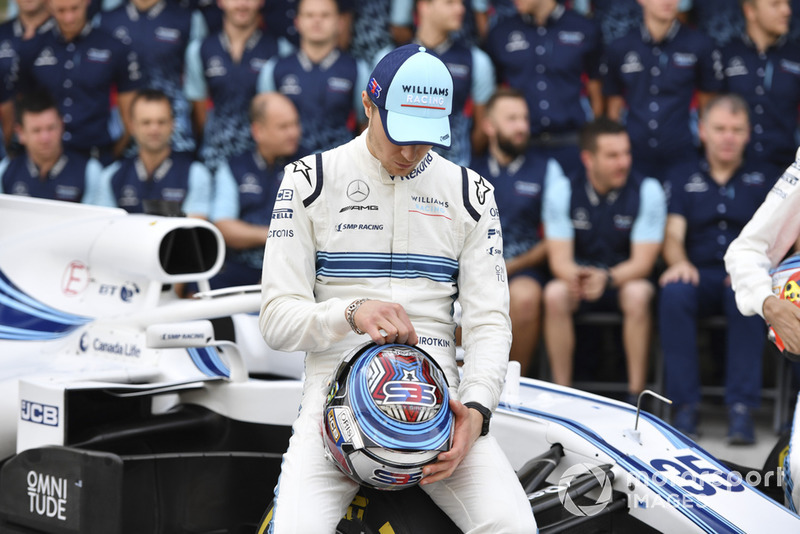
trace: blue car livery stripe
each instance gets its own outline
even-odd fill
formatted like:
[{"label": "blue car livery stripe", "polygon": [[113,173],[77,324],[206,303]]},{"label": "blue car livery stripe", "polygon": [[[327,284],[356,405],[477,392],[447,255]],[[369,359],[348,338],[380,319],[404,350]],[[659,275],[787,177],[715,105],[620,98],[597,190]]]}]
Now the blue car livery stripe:
[{"label": "blue car livery stripe", "polygon": [[0,272],[0,339],[19,340],[36,340],[53,339],[67,335],[80,326],[90,322],[91,318],[84,317],[59,311],[40,302],[20,291],[4,274]]},{"label": "blue car livery stripe", "polygon": [[438,282],[455,283],[457,279],[458,269],[458,261],[450,258],[413,254],[371,253],[347,252],[326,252],[322,251],[317,253],[316,267],[317,275],[338,278],[378,278],[387,277],[400,279],[425,278]]},{"label": "blue car livery stripe", "polygon": [[217,351],[214,347],[201,347],[199,348],[188,348],[187,351],[198,369],[206,375],[210,377],[230,377],[230,371],[221,359]]},{"label": "blue car livery stripe", "polygon": [[[521,406],[511,406],[501,403],[501,407],[505,408],[512,412],[527,414],[543,419],[550,420],[575,432],[613,458],[615,462],[628,471],[634,473],[643,473],[649,475],[644,478],[649,488],[668,502],[670,495],[681,495],[685,500],[697,503],[697,506],[688,507],[679,504],[675,507],[694,523],[709,533],[742,533],[743,531],[738,528],[716,512],[694,498],[691,494],[669,482],[649,465],[638,460],[627,456],[601,438],[591,429],[571,419]],[[586,398],[579,395],[530,384],[522,384],[523,386],[552,392],[556,394]],[[684,448],[690,446],[697,452],[703,454],[705,460],[711,461],[718,466],[717,462],[713,461],[707,453],[689,441],[685,442]],[[592,398],[586,400],[619,408],[619,405]],[[657,425],[668,426],[652,416],[647,418]],[[667,428],[659,430],[666,435],[671,432]],[[655,483],[655,479],[659,479],[659,484]]]}]

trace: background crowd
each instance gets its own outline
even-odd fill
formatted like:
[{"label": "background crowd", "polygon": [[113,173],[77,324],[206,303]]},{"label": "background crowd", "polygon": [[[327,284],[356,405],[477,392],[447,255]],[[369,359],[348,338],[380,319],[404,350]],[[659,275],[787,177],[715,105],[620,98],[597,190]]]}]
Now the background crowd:
[{"label": "background crowd", "polygon": [[724,377],[731,443],[753,443],[752,410],[759,406],[765,326],[760,317],[743,317],[736,309],[723,261],[725,251],[794,156],[798,143],[798,107],[800,100],[800,0],[771,0],[335,0],[17,0],[0,29],[0,113],[5,157],[0,165],[0,192],[119,207],[130,211],[207,217],[221,229],[228,248],[225,265],[211,287],[258,283],[271,218],[286,216],[273,208],[284,166],[304,155],[330,149],[356,136],[366,126],[361,97],[374,64],[396,45],[412,41],[438,53],[453,76],[452,148],[440,154],[483,175],[494,184],[504,235],[504,251],[486,250],[506,257],[514,340],[511,355],[530,376],[541,333],[555,383],[570,384],[573,380],[576,311],[620,311],[630,399],[645,387],[652,332],[659,332],[668,394],[675,402],[673,425],[695,435],[701,396],[696,322],[706,315],[725,315],[728,326],[724,341]]}]

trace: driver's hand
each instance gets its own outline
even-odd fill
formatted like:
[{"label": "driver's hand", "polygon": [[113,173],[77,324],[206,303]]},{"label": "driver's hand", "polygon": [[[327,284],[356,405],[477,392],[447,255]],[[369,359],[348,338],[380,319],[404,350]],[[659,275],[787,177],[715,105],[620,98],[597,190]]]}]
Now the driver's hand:
[{"label": "driver's hand", "polygon": [[425,485],[443,480],[451,476],[457,467],[465,458],[475,441],[480,435],[483,424],[483,418],[479,411],[467,407],[457,400],[451,398],[449,405],[455,417],[455,422],[453,434],[453,442],[450,450],[439,454],[435,463],[423,467],[423,478],[420,484]]},{"label": "driver's hand", "polygon": [[764,318],[772,327],[783,342],[786,350],[794,354],[800,354],[800,308],[790,301],[777,298],[778,297],[769,297],[764,300],[763,307]]},{"label": "driver's hand", "polygon": [[358,328],[369,335],[374,342],[380,345],[387,343],[398,343],[412,345],[416,345],[419,340],[414,328],[406,312],[400,304],[377,300],[366,300],[355,312],[353,320]]}]

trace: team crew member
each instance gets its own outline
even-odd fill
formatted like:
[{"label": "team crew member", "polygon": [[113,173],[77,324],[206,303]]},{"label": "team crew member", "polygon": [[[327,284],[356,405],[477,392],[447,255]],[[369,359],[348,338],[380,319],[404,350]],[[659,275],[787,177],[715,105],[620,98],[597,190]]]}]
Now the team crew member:
[{"label": "team crew member", "polygon": [[164,215],[184,215],[192,217],[208,218],[211,198],[211,175],[205,166],[198,162],[189,154],[173,152],[170,146],[173,118],[169,100],[165,94],[157,90],[147,89],[137,93],[132,104],[131,115],[133,136],[139,148],[138,155],[116,162],[104,170],[99,191],[95,203],[108,206],[120,207],[131,213],[149,212]]},{"label": "team crew member", "polygon": [[673,170],[666,181],[671,191],[663,255],[668,269],[660,276],[659,328],[666,375],[667,394],[673,402],[673,425],[687,435],[697,435],[698,406],[700,401],[699,360],[696,341],[698,317],[723,313],[727,319],[726,340],[725,400],[729,410],[729,442],[733,444],[750,444],[756,440],[751,412],[759,404],[761,383],[761,358],[765,336],[764,322],[758,317],[744,317],[736,308],[733,291],[727,279],[723,259],[727,247],[738,234],[764,199],[774,180],[772,172],[764,173],[764,165],[744,160],[744,149],[749,136],[748,106],[738,95],[716,97],[708,105],[699,124],[699,133],[705,148],[705,158]]},{"label": "team crew member", "polygon": [[567,179],[552,181],[545,190],[543,214],[549,264],[554,278],[545,288],[545,340],[554,382],[568,386],[572,381],[575,338],[573,315],[576,311],[598,311],[619,310],[623,316],[623,343],[627,361],[629,400],[633,402],[645,386],[651,318],[651,303],[656,291],[649,279],[661,249],[666,215],[666,203],[662,187],[656,180],[631,171],[630,140],[623,126],[604,117],[585,125],[581,137],[581,159],[586,171]]},{"label": "team crew member", "polygon": [[746,21],[746,33],[722,49],[722,62],[724,69],[726,90],[743,96],[748,103],[752,114],[751,142],[748,146],[747,155],[748,160],[763,161],[783,169],[793,161],[795,146],[795,135],[797,128],[797,110],[800,103],[800,49],[797,43],[788,39],[790,11],[788,0],[773,1],[767,0],[748,0],[741,3]]},{"label": "team crew member", "polygon": [[[103,31],[93,27],[86,17],[88,0],[49,0],[51,13],[56,22],[52,30],[23,43],[20,52],[20,71],[17,93],[26,93],[38,87],[49,91],[56,101],[65,124],[64,147],[98,158],[104,165],[110,163],[127,145],[130,139],[128,131],[130,101],[142,82],[140,64],[135,52]],[[112,86],[116,87],[118,108],[122,121],[122,133],[116,136],[110,131]]]},{"label": "team crew member", "polygon": [[[450,125],[452,140],[449,150],[434,148],[442,156],[459,165],[468,165],[473,150],[480,153],[484,152],[486,147],[486,137],[480,125],[485,115],[485,105],[495,89],[495,75],[491,60],[487,54],[476,46],[471,46],[453,38],[452,34],[462,27],[465,10],[462,0],[421,0],[416,3],[418,19],[418,26],[413,42],[419,44],[436,53],[449,69],[454,81],[453,112],[450,116]],[[390,50],[384,49],[376,57],[376,61]],[[467,102],[471,102],[471,117],[467,113]]]},{"label": "team crew member", "polygon": [[[423,470],[422,487],[463,532],[536,532],[532,510],[509,462],[488,429],[489,411],[497,406],[507,364],[511,338],[503,258],[486,253],[486,248],[503,246],[492,186],[482,177],[429,151],[432,145],[447,146],[453,81],[444,63],[418,45],[406,45],[385,56],[376,66],[361,99],[370,123],[365,133],[347,144],[288,165],[275,210],[291,210],[292,217],[272,219],[265,255],[260,326],[267,344],[279,350],[307,350],[303,398],[275,493],[273,533],[332,532],[359,487],[325,458],[320,429],[327,384],[342,353],[365,340],[364,333],[377,342],[419,343],[443,368],[454,398],[451,404],[456,420],[452,448]],[[456,364],[452,302],[457,294],[461,304],[465,354],[462,379]],[[431,91],[446,94],[443,110],[402,107],[408,97]]]},{"label": "team crew member", "polygon": [[[299,46],[301,38],[300,33],[295,24],[295,20],[299,11],[300,0],[269,0],[261,7],[261,15],[271,29],[272,33],[285,39],[294,46]],[[342,25],[343,33],[349,34],[356,0],[336,0],[338,10],[342,16]],[[349,36],[345,35],[340,43],[341,48],[346,48],[350,40]],[[359,6],[359,11],[364,6]]]},{"label": "team crew member", "polygon": [[175,116],[175,125],[172,142],[175,151],[195,151],[195,142],[192,134],[190,118],[190,106],[183,92],[183,76],[185,68],[185,54],[192,29],[192,14],[190,10],[165,0],[132,0],[111,11],[102,13],[100,27],[133,49],[139,59],[144,79],[144,86],[160,90],[169,96]]},{"label": "team crew member", "polygon": [[721,64],[710,38],[679,23],[677,19],[678,0],[639,0],[643,8],[644,24],[638,29],[607,45],[603,89],[608,98],[607,113],[613,120],[623,116],[623,108],[627,106],[627,128],[631,138],[634,168],[642,174],[663,179],[664,173],[669,167],[686,159],[687,155],[696,152],[694,139],[690,126],[692,100],[696,90],[701,109],[711,95],[721,89],[722,79]]},{"label": "team crew member", "polygon": [[[274,36],[259,29],[258,11],[264,0],[218,0],[224,14],[222,31],[190,44],[186,53],[187,70],[184,88],[186,96],[193,104],[193,122],[194,132],[203,133],[203,144],[200,154],[205,163],[213,170],[227,158],[251,149],[252,145],[247,114],[249,104],[256,92],[257,79],[263,65],[279,52],[279,42]],[[209,96],[213,107],[207,121],[207,100]]]},{"label": "team crew member", "polygon": [[[599,115],[603,107],[599,68],[601,49],[601,34],[597,24],[551,0],[524,0],[517,3],[520,15],[501,22],[490,31],[486,46],[498,69],[498,80],[524,93],[530,110],[532,142],[547,158],[555,158],[568,175],[579,170],[578,130],[587,121],[587,115]],[[588,95],[591,111],[587,112],[582,103],[582,94],[584,90]],[[585,75],[588,80],[585,85],[581,78]]]},{"label": "team crew member", "polygon": [[369,72],[367,65],[337,47],[339,16],[335,0],[300,0],[296,25],[300,34],[300,48],[295,55],[279,58],[273,58],[265,64],[259,77],[258,92],[277,91],[289,97],[299,111],[304,133],[301,140],[301,151],[303,155],[332,148],[353,138],[353,132],[347,125],[350,115],[355,113],[357,122],[363,124],[366,120],[360,103],[359,88],[365,86]]},{"label": "team crew member", "polygon": [[489,139],[489,152],[471,163],[470,168],[490,181],[495,189],[495,197],[499,211],[503,238],[503,251],[491,251],[504,257],[509,281],[510,311],[513,339],[510,354],[511,359],[520,362],[523,375],[529,374],[530,361],[538,343],[541,321],[542,289],[548,278],[546,245],[541,235],[542,198],[546,184],[563,178],[563,172],[555,160],[542,158],[535,148],[529,148],[530,130],[527,105],[522,94],[513,89],[504,88],[498,90],[487,102],[487,115],[482,125]]},{"label": "team crew member", "polygon": [[298,114],[290,99],[278,93],[262,93],[254,98],[250,108],[251,130],[257,149],[234,157],[219,167],[215,175],[215,193],[212,203],[211,219],[220,230],[227,245],[224,265],[219,274],[210,280],[212,288],[259,283],[263,266],[264,248],[269,230],[270,217],[289,217],[292,213],[278,210],[273,216],[273,207],[283,175],[283,168],[298,151],[301,128]]},{"label": "team crew member", "polygon": [[19,141],[25,148],[24,152],[13,159],[5,158],[0,164],[0,193],[28,196],[74,202],[86,202],[98,185],[102,168],[99,162],[76,153],[64,151],[62,145],[63,122],[54,103],[47,93],[36,92],[22,95],[17,105],[17,120],[16,131]]},{"label": "team crew member", "polygon": [[19,11],[17,16],[0,24],[0,116],[4,144],[7,148],[12,143],[15,120],[14,102],[12,98],[13,78],[16,74],[18,58],[18,51],[22,42],[31,39],[38,33],[43,33],[50,30],[55,23],[50,16],[47,6],[46,0],[23,0],[19,5]]}]

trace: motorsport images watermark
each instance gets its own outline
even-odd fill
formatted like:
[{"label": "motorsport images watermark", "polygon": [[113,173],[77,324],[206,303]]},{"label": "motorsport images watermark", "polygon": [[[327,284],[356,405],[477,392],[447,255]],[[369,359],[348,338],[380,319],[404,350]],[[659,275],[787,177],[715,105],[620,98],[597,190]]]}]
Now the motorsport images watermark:
[{"label": "motorsport images watermark", "polygon": [[[670,467],[662,472],[627,472],[627,477],[621,487],[627,488],[628,508],[649,508],[664,506],[673,507],[677,506],[701,508],[706,507],[701,497],[714,495],[718,491],[736,492],[745,491],[744,483],[758,487],[783,487],[783,471],[781,467],[774,471],[749,471],[743,476],[738,471],[723,472],[716,469],[702,469],[690,462],[685,463],[694,470],[686,469],[684,465],[671,461],[664,461],[664,465]],[[564,472],[555,486],[551,486],[540,491],[546,493],[557,492],[560,502],[569,513],[576,516],[591,516],[601,513],[612,501],[613,494],[612,479],[599,465],[580,463],[572,466]],[[590,493],[596,497],[573,498],[570,493],[571,485],[579,478],[583,481],[594,477],[597,486]],[[638,484],[653,488],[660,496],[652,492],[637,495],[634,491]]]}]

